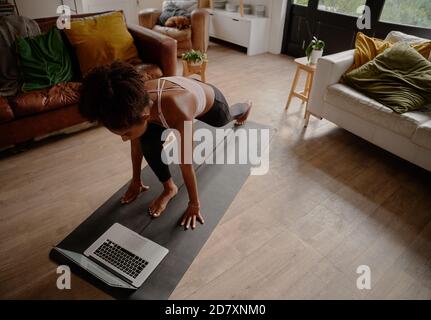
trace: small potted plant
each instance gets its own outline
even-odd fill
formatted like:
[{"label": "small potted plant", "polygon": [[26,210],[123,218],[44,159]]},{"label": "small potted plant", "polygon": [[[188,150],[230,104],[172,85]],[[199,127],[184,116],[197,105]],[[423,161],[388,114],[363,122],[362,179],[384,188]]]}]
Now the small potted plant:
[{"label": "small potted plant", "polygon": [[203,61],[207,60],[207,56],[206,53],[202,53],[201,51],[195,50],[191,50],[182,54],[182,60],[187,61],[187,63],[191,66],[198,66],[202,65]]},{"label": "small potted plant", "polygon": [[325,42],[321,40],[317,39],[318,38],[314,36],[311,42],[307,48],[305,52],[309,62],[309,63],[313,65],[318,63],[318,59],[322,57],[324,48],[325,46]]}]

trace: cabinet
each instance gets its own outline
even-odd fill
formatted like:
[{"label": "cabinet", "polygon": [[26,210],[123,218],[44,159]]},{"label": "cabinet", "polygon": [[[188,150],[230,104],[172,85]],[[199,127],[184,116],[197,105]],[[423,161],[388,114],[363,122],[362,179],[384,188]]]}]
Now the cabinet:
[{"label": "cabinet", "polygon": [[209,35],[212,37],[233,43],[243,47],[247,48],[247,55],[255,55],[268,52],[270,22],[267,17],[260,17],[249,15],[241,16],[238,12],[233,13],[222,10],[213,9],[215,10],[209,10],[210,18],[210,26]]}]

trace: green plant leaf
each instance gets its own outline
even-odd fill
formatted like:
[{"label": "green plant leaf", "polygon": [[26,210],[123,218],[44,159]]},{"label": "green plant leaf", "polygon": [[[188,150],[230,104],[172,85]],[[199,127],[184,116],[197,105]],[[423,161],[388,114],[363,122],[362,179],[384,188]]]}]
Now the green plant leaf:
[{"label": "green plant leaf", "polygon": [[311,42],[310,45],[306,48],[305,52],[308,60],[310,60],[311,54],[313,50],[313,46]]},{"label": "green plant leaf", "polygon": [[199,62],[205,60],[206,60],[207,56],[206,53],[203,53],[199,51],[196,51],[192,49],[193,50],[191,50],[187,52],[182,55],[182,59],[186,61],[193,62]]},{"label": "green plant leaf", "polygon": [[310,59],[311,53],[314,50],[322,50],[325,46],[325,42],[322,40],[320,40],[315,36],[314,35],[309,45],[305,51],[306,55],[307,55],[308,59]]}]

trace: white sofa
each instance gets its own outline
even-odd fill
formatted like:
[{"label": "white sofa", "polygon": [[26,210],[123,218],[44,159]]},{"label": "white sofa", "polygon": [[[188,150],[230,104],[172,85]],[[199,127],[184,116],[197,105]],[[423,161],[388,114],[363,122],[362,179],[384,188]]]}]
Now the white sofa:
[{"label": "white sofa", "polygon": [[431,172],[431,112],[410,112],[400,115],[394,112],[389,108],[345,85],[339,83],[341,77],[354,62],[354,49],[321,58],[318,63],[308,106],[308,110],[311,114],[326,119],[376,145]]}]

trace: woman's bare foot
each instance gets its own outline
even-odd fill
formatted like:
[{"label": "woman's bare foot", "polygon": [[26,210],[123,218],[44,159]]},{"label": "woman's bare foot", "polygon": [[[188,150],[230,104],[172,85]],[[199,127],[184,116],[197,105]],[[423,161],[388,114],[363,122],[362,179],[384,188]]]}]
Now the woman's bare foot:
[{"label": "woman's bare foot", "polygon": [[164,189],[160,196],[153,200],[148,209],[150,215],[154,218],[156,218],[160,216],[165,210],[169,202],[172,198],[176,196],[178,189],[176,185],[174,183],[172,179],[171,179],[164,183]]},{"label": "woman's bare foot", "polygon": [[248,109],[241,115],[236,119],[235,126],[242,126],[246,121],[250,113],[252,107],[252,103],[251,100],[247,100],[247,102],[245,103],[248,107]]},{"label": "woman's bare foot", "polygon": [[121,199],[121,204],[128,204],[134,201],[139,195],[139,194],[148,190],[149,190],[149,186],[144,185],[142,181],[140,180],[138,181],[132,180],[128,188],[128,189]]}]

